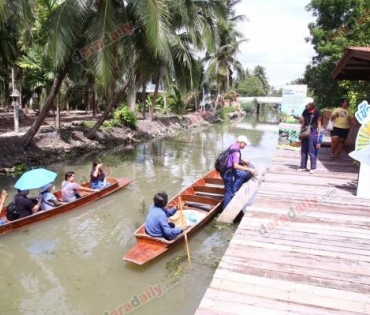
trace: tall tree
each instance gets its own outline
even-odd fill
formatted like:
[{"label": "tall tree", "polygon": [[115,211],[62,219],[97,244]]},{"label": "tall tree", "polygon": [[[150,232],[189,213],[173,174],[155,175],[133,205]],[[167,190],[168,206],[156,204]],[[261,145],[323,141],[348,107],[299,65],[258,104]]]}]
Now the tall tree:
[{"label": "tall tree", "polygon": [[237,15],[235,6],[242,1],[238,0],[227,0],[223,2],[225,6],[225,12],[223,18],[218,21],[217,27],[219,40],[213,53],[207,52],[204,61],[207,65],[205,76],[206,80],[216,82],[217,92],[217,98],[220,93],[226,92],[229,88],[232,74],[235,69],[240,77],[244,71],[242,65],[236,58],[236,54],[241,43],[247,41],[247,40],[243,38],[243,34],[237,30],[237,22],[243,21],[247,18],[243,15]]},{"label": "tall tree", "polygon": [[347,47],[356,46],[368,46],[370,42],[369,32],[370,28],[370,3],[366,0],[344,0],[340,1],[332,0],[313,0],[307,5],[306,9],[316,17],[316,21],[309,26],[311,36],[306,40],[314,45],[316,55],[313,59],[311,65],[307,66],[305,74],[305,78],[309,87],[317,98],[319,105],[324,106],[333,106],[337,104],[339,98],[346,94],[353,96],[353,103],[357,102],[359,98],[363,97],[363,91],[367,90],[363,83],[347,81],[336,81],[331,77],[331,73],[342,56]]},{"label": "tall tree", "polygon": [[261,66],[257,65],[254,69],[253,71],[253,75],[258,78],[261,82],[265,95],[267,95],[267,94],[270,89],[268,82],[267,76],[266,75],[265,68]]}]

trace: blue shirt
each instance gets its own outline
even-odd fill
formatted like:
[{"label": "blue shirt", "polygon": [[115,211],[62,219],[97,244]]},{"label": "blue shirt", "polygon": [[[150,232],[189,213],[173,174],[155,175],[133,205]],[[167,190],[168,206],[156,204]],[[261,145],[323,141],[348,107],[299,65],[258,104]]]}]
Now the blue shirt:
[{"label": "blue shirt", "polygon": [[168,240],[171,240],[183,232],[182,228],[177,227],[171,228],[168,222],[167,218],[171,216],[176,212],[176,208],[174,208],[167,210],[152,205],[149,210],[145,223],[145,227],[146,231],[150,236],[157,237],[162,237]]}]

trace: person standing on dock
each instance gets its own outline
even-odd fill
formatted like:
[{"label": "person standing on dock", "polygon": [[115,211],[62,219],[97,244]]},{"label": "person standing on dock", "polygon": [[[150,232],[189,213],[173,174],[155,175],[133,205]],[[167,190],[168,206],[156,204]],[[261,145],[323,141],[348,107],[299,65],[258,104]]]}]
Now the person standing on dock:
[{"label": "person standing on dock", "polygon": [[335,109],[332,113],[330,118],[333,122],[333,129],[331,132],[331,149],[332,153],[331,160],[340,160],[340,156],[343,149],[345,141],[348,137],[351,120],[353,119],[353,114],[352,116],[348,109],[349,104],[347,98],[342,98],[340,102],[340,106]]},{"label": "person standing on dock", "polygon": [[258,171],[254,167],[249,161],[245,161],[241,158],[241,154],[240,150],[245,148],[247,145],[247,137],[242,135],[237,138],[236,143],[230,146],[229,150],[235,150],[229,156],[227,167],[225,171],[220,174],[224,182],[225,190],[225,195],[223,205],[224,210],[228,204],[242,185],[246,182],[253,176],[258,176]]},{"label": "person standing on dock", "polygon": [[[318,140],[318,136],[321,131],[321,115],[320,111],[316,109],[314,102],[310,102],[302,114],[301,123],[302,128],[306,126],[310,125],[311,132],[309,137],[301,140],[301,157],[300,168],[296,171],[309,171],[310,174],[314,174],[316,170],[317,164],[317,156]],[[310,161],[311,167],[309,170],[307,167],[308,157],[310,157]]]}]

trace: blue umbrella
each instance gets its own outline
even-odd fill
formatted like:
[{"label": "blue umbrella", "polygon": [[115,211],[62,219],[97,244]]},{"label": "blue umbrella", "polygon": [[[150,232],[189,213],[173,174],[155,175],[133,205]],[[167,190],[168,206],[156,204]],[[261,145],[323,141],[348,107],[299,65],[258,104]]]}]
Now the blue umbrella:
[{"label": "blue umbrella", "polygon": [[37,168],[39,169],[34,169],[26,172],[20,177],[14,186],[16,189],[23,190],[36,189],[41,188],[41,187],[54,181],[57,175],[57,173],[48,170],[43,168]]}]

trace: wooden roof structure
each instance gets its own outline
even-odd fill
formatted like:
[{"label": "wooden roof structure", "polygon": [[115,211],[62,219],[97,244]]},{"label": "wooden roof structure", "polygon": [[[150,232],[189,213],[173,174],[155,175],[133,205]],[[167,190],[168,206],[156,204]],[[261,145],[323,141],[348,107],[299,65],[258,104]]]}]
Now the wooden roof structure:
[{"label": "wooden roof structure", "polygon": [[370,47],[349,47],[345,52],[341,59],[338,63],[336,67],[331,74],[334,79],[341,80],[363,80],[370,81]]}]

